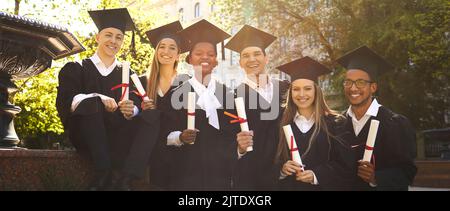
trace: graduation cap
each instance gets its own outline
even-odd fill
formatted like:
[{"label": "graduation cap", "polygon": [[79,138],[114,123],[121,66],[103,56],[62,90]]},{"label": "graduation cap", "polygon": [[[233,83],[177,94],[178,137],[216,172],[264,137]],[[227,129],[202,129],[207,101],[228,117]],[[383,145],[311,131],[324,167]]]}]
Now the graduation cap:
[{"label": "graduation cap", "polygon": [[175,40],[181,52],[179,53],[184,53],[188,51],[187,45],[185,39],[181,38],[177,33],[184,29],[179,21],[176,21],[169,24],[150,30],[146,32],[146,34],[153,48],[156,48],[158,44],[162,39],[169,38]]},{"label": "graduation cap", "polygon": [[102,10],[88,11],[89,14],[98,28],[99,32],[106,28],[115,28],[121,31],[125,34],[126,31],[131,31],[133,32],[132,36],[131,47],[134,53],[135,51],[135,32],[134,34],[135,27],[134,23],[127,9],[125,8],[119,8],[115,9],[106,9]]},{"label": "graduation cap", "polygon": [[225,47],[236,52],[241,53],[245,48],[250,47],[258,47],[262,49],[263,51],[278,38],[270,34],[255,28],[248,25],[244,25],[244,26],[225,46]]},{"label": "graduation cap", "polygon": [[115,28],[120,30],[124,33],[127,31],[131,31],[135,29],[134,23],[127,9],[125,8],[119,8],[117,9],[108,9],[102,10],[88,11],[89,14],[93,20],[97,27],[99,31],[100,31],[106,28]]},{"label": "graduation cap", "polygon": [[352,69],[358,69],[367,72],[372,79],[372,80],[376,80],[379,75],[394,68],[394,66],[387,61],[382,57],[376,53],[366,46],[362,46],[352,51],[337,59],[337,62],[349,70]]},{"label": "graduation cap", "polygon": [[277,69],[290,75],[291,79],[291,83],[292,82],[298,79],[308,79],[313,81],[317,83],[318,82],[318,78],[319,76],[331,73],[332,71],[325,66],[311,58],[307,56],[305,57],[304,57],[278,67],[277,68]]},{"label": "graduation cap", "polygon": [[232,36],[227,33],[216,26],[207,21],[203,19],[179,32],[179,36],[186,40],[187,40],[187,49],[192,50],[194,46],[198,43],[203,42],[207,42],[213,44],[215,47],[218,43],[222,43],[222,57],[224,57],[224,48],[223,41]]}]

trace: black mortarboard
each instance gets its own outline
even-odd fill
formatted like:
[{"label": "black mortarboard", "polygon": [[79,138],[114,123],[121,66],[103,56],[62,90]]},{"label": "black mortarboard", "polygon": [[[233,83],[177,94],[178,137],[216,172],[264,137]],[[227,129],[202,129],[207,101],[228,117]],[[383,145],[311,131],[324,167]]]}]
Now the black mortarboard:
[{"label": "black mortarboard", "polygon": [[133,54],[136,54],[135,47],[135,32],[134,34],[135,27],[134,23],[127,9],[125,8],[118,8],[116,9],[106,9],[102,10],[88,11],[89,14],[98,28],[99,32],[106,28],[114,28],[118,29],[124,33],[124,35],[126,31],[132,31],[131,49]]},{"label": "black mortarboard", "polygon": [[313,81],[317,83],[318,82],[318,78],[319,76],[331,73],[331,70],[329,69],[325,66],[311,58],[306,56],[307,57],[304,57],[278,67],[276,68],[283,72],[287,73],[291,78],[291,82],[292,82],[298,79],[308,79]]},{"label": "black mortarboard", "polygon": [[162,39],[166,38],[170,38],[175,40],[182,54],[188,51],[186,44],[186,41],[180,37],[177,33],[184,29],[179,21],[175,21],[175,22],[147,31],[146,34],[153,48],[156,48],[158,44]]},{"label": "black mortarboard", "polygon": [[349,70],[352,69],[358,69],[367,72],[373,80],[376,80],[379,75],[394,68],[389,62],[366,46],[361,47],[356,49],[352,51],[337,59],[337,62]]},{"label": "black mortarboard", "polygon": [[117,9],[108,9],[102,10],[88,11],[89,14],[93,20],[97,27],[99,31],[100,31],[106,28],[115,28],[120,30],[124,33],[127,31],[131,31],[135,29],[134,23],[127,9],[125,8],[119,8]]},{"label": "black mortarboard", "polygon": [[278,38],[270,34],[255,28],[248,25],[246,25],[224,46],[227,48],[236,52],[241,53],[245,48],[250,47],[258,47],[262,49],[263,51]]},{"label": "black mortarboard", "polygon": [[179,32],[179,36],[187,41],[187,49],[191,50],[197,43],[204,42],[212,43],[215,47],[219,43],[230,37],[230,35],[216,26],[207,21],[203,19]]}]

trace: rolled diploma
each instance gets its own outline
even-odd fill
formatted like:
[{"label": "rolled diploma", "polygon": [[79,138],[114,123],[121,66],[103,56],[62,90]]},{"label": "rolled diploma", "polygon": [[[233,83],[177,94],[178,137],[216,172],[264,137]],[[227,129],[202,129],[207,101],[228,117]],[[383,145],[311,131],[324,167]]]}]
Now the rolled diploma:
[{"label": "rolled diploma", "polygon": [[379,121],[377,120],[371,120],[371,123],[368,136],[367,139],[363,160],[364,161],[370,162],[371,160],[372,155],[373,151],[373,147],[374,147],[378,129],[379,125]]},{"label": "rolled diploma", "polygon": [[196,93],[194,92],[189,92],[188,95],[188,110],[187,125],[187,129],[192,130],[196,129],[195,128],[195,115],[188,115],[191,114],[195,114],[196,100]]},{"label": "rolled diploma", "polygon": [[137,75],[138,74],[133,74],[132,73],[131,78],[137,89],[137,90],[141,96],[144,96],[145,94],[144,101],[149,101],[149,99],[147,95],[146,94],[145,90],[142,85]]},{"label": "rolled diploma", "polygon": [[[295,148],[299,149],[298,148],[296,144],[295,138],[293,135],[292,129],[290,125],[287,125],[283,126],[283,129],[290,152],[291,151],[293,146],[294,150]],[[303,165],[300,154],[298,150],[295,151],[289,154],[292,154],[292,160],[297,163],[300,164],[300,165],[303,170]],[[293,145],[292,147],[291,144],[291,137],[294,137]]]},{"label": "rolled diploma", "polygon": [[[246,112],[245,111],[245,106],[244,101],[242,97],[239,97],[235,99],[235,101],[237,112],[239,117],[244,119],[247,120]],[[249,130],[248,122],[240,123],[241,131],[246,132],[250,131]],[[246,149],[247,151],[248,152],[253,151],[253,147],[251,146]]]},{"label": "rolled diploma", "polygon": [[[129,78],[130,62],[126,61],[125,60],[122,64],[122,84],[126,84],[129,85]],[[122,100],[129,100],[129,93],[127,87],[122,87],[122,93],[126,92],[125,93],[123,96],[124,96]]]}]

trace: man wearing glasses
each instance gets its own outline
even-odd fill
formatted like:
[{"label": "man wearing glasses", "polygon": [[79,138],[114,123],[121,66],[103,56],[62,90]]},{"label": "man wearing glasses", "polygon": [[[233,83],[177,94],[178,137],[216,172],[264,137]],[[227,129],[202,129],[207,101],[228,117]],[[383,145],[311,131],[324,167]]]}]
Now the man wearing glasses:
[{"label": "man wearing glasses", "polygon": [[[395,113],[378,103],[374,96],[377,90],[377,78],[384,72],[393,69],[393,66],[366,46],[363,46],[346,54],[336,61],[347,69],[345,80],[343,84],[345,95],[350,104],[346,114],[348,121],[347,128],[350,133],[348,140],[351,145],[357,171],[351,185],[351,190],[408,190],[408,185],[412,184],[415,175],[417,171],[413,160],[415,156],[415,131],[407,118],[401,115]],[[373,150],[373,155],[370,162],[362,161],[366,145],[367,138],[372,118],[380,122]]]}]

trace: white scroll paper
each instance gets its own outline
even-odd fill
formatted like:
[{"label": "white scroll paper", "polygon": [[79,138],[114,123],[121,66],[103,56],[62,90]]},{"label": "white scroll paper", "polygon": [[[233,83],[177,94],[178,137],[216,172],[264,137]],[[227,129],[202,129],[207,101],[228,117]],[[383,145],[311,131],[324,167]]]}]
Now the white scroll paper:
[{"label": "white scroll paper", "polygon": [[369,132],[367,139],[363,160],[364,161],[370,162],[372,157],[373,151],[378,130],[379,125],[379,121],[377,120],[371,120],[371,122]]},{"label": "white scroll paper", "polygon": [[[245,106],[244,101],[242,97],[237,97],[239,98],[235,98],[236,109],[239,117],[245,120],[247,120],[247,118],[245,110]],[[249,130],[249,127],[247,121],[240,123],[241,131],[246,132],[250,131]],[[248,153],[249,152],[253,151],[253,147],[251,146],[250,146],[246,149]]]},{"label": "white scroll paper", "polygon": [[296,143],[295,138],[293,134],[292,129],[290,125],[286,125],[282,127],[286,138],[287,144],[288,144],[290,153],[292,157],[292,160],[300,165],[303,171],[303,165],[299,151]]},{"label": "white scroll paper", "polygon": [[132,73],[131,78],[137,89],[137,90],[141,96],[144,96],[143,100],[145,101],[149,101],[149,99],[144,88],[143,87],[137,75],[138,74],[133,74]]}]

